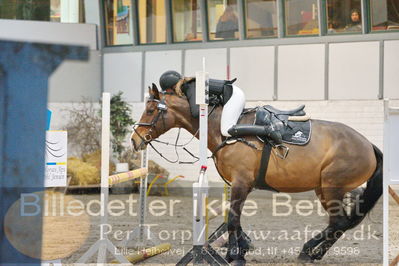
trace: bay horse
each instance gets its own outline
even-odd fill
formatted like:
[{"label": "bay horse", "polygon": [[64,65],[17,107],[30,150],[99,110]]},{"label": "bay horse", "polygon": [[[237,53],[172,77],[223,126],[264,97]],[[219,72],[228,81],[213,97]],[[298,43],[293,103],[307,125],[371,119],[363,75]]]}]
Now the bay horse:
[{"label": "bay horse", "polygon": [[[323,207],[329,215],[329,223],[326,229],[304,244],[298,258],[299,262],[311,262],[321,259],[332,245],[340,238],[345,231],[358,225],[373,207],[382,194],[382,175],[383,155],[381,151],[364,137],[353,129],[341,123],[311,119],[311,125],[312,135],[309,143],[303,146],[286,144],[289,148],[289,154],[284,160],[272,152],[270,158],[266,175],[267,184],[278,191],[290,193],[314,190]],[[245,263],[245,254],[249,247],[248,240],[244,235],[240,223],[240,218],[243,205],[248,195],[254,187],[256,177],[259,171],[263,144],[256,137],[244,136],[247,140],[255,145],[257,150],[242,142],[238,142],[218,148],[225,138],[221,135],[220,125],[222,106],[218,106],[209,114],[208,125],[208,148],[213,154],[214,161],[220,176],[231,183],[231,204],[228,222],[228,230],[229,236],[226,260],[238,264]],[[161,93],[155,84],[149,90],[150,96],[140,120],[134,127],[134,131],[131,137],[132,146],[136,150],[144,149],[147,144],[172,128],[183,128],[195,136],[199,127],[199,119],[192,117],[186,96],[178,94],[172,88]],[[358,206],[348,213],[344,209],[343,200],[345,193],[353,191],[367,181],[367,187],[359,193]],[[242,123],[251,124],[254,118],[254,114],[245,116],[241,119]]]}]

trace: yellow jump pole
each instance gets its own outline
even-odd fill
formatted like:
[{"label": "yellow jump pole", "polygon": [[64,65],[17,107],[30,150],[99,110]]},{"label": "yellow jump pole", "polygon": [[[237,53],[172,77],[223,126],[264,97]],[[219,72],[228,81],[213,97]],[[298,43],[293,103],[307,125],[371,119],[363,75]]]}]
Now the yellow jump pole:
[{"label": "yellow jump pole", "polygon": [[148,193],[145,195],[149,196],[150,194],[150,190],[151,192],[152,187],[159,178],[163,178],[163,176],[161,175],[156,175],[150,184],[146,193]]},{"label": "yellow jump pole", "polygon": [[392,197],[396,202],[398,205],[399,203],[399,197],[396,193],[391,187],[392,186],[387,187],[389,188],[389,192]]},{"label": "yellow jump pole", "polygon": [[226,184],[224,184],[224,190],[223,199],[223,203],[222,210],[224,210],[224,214],[223,212],[224,217],[224,221],[227,225],[228,221],[228,217],[230,209],[230,206],[228,206],[229,201],[230,203],[231,195],[231,187]]},{"label": "yellow jump pole", "polygon": [[223,200],[222,203],[220,207],[216,209],[217,214],[211,217],[210,218],[209,220],[213,219],[222,214],[224,219],[223,224],[214,232],[220,237],[210,237],[209,241],[213,243],[215,247],[222,247],[227,241],[227,235],[226,237],[227,230],[228,216],[230,208],[229,204],[231,195],[231,191],[230,187],[226,184],[224,184]]},{"label": "yellow jump pole", "polygon": [[210,212],[209,215],[208,219],[209,221],[212,220],[221,215],[223,215],[224,220],[224,224],[225,222],[227,225],[228,219],[228,214],[230,210],[229,202],[230,200],[231,195],[230,192],[230,188],[226,183],[224,186],[223,201],[221,205],[217,208],[216,207],[215,212]]},{"label": "yellow jump pole", "polygon": [[111,176],[109,176],[108,180],[110,186],[127,181],[135,179],[144,177],[147,175],[148,171],[148,169],[146,168],[141,168],[139,169],[123,173],[116,174]]},{"label": "yellow jump pole", "polygon": [[[389,192],[389,193],[396,202],[398,205],[399,203],[399,197],[396,193],[391,187],[392,186],[388,186]],[[398,254],[390,264],[390,266],[395,266],[399,264],[399,256]]]},{"label": "yellow jump pole", "polygon": [[182,175],[178,175],[168,181],[164,184],[164,190],[165,196],[168,196],[169,195],[168,186],[170,184],[176,180],[176,179],[180,178],[184,178],[184,176]]}]

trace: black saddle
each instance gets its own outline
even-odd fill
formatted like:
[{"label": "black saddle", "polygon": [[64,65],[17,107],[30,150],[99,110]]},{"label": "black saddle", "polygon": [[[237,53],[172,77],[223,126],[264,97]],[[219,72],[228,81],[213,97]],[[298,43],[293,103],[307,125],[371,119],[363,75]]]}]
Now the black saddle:
[{"label": "black saddle", "polygon": [[267,105],[263,107],[268,110],[268,111],[273,113],[277,115],[281,115],[298,116],[302,116],[306,115],[305,111],[304,110],[305,105],[302,105],[294,109],[285,111],[286,110],[281,110],[277,109],[270,105]]},{"label": "black saddle", "polygon": [[[311,135],[311,121],[307,120],[303,122],[297,121],[290,121],[289,118],[291,116],[302,116],[306,115],[304,110],[305,105],[302,105],[292,110],[286,111],[279,110],[269,105],[265,105],[267,106],[257,107],[254,122],[255,125],[271,125],[275,130],[279,131],[282,136],[283,142],[291,144],[301,145],[305,145],[309,142]],[[259,140],[266,141],[266,136],[259,137],[258,135]]]}]

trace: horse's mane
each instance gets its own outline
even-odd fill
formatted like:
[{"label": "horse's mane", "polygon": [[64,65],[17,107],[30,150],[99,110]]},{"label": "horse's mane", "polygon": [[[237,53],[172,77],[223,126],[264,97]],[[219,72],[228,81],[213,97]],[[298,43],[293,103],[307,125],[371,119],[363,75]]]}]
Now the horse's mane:
[{"label": "horse's mane", "polygon": [[185,77],[181,79],[180,79],[176,85],[175,88],[175,93],[180,96],[183,96],[184,95],[182,91],[182,86],[187,83],[195,80],[195,77]]}]

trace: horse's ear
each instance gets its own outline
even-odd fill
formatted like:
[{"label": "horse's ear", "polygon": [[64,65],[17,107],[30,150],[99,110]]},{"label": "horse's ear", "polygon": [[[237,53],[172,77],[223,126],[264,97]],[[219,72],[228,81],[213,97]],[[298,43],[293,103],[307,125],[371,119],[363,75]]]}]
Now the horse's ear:
[{"label": "horse's ear", "polygon": [[158,99],[158,100],[160,99],[159,95],[159,91],[157,87],[153,82],[152,84],[152,88],[149,88],[150,95],[153,95],[154,99]]}]

